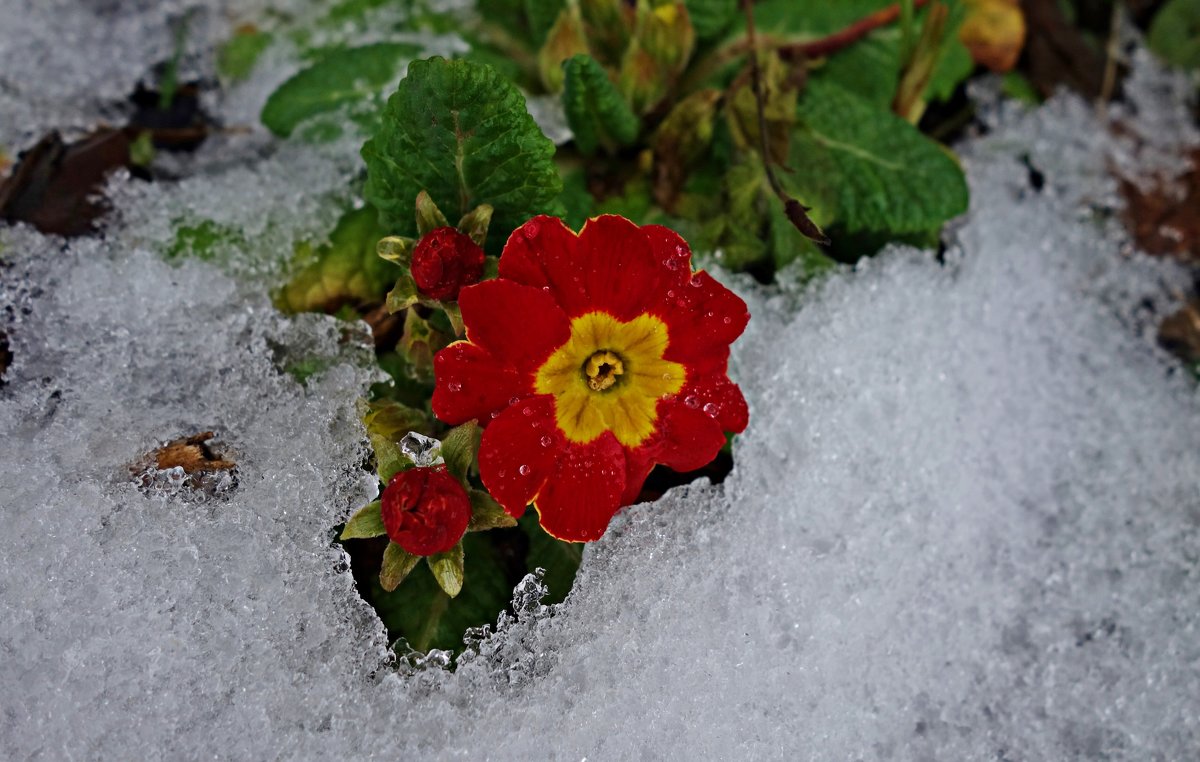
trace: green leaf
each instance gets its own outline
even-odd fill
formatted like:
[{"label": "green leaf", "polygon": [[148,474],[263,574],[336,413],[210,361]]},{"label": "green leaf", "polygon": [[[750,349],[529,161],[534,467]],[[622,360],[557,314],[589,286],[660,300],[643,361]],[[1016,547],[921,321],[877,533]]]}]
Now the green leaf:
[{"label": "green leaf", "polygon": [[548,593],[543,602],[548,605],[563,601],[571,589],[582,558],[583,544],[566,542],[555,538],[544,531],[539,525],[536,515],[531,512],[520,520],[519,525],[529,539],[529,550],[526,563],[528,572],[533,572],[537,567],[545,570],[544,581],[548,588]]},{"label": "green leaf", "polygon": [[427,563],[436,581],[443,591],[451,598],[456,597],[462,589],[464,580],[464,549],[461,541],[450,550],[426,558]]},{"label": "green leaf", "polygon": [[404,637],[412,647],[422,651],[437,648],[461,651],[463,647],[463,635],[467,628],[494,622],[499,612],[505,609],[511,599],[514,581],[507,577],[499,555],[487,534],[472,533],[465,536],[462,545],[465,553],[464,584],[459,595],[452,599],[440,588],[427,564],[419,564],[394,592],[384,593],[376,583],[370,586],[368,594],[391,638]]},{"label": "green leaf", "polygon": [[286,313],[310,311],[335,312],[343,305],[357,306],[377,302],[384,297],[390,284],[404,272],[400,267],[379,257],[377,245],[385,230],[379,226],[376,210],[368,205],[343,215],[330,235],[330,243],[314,246],[309,241],[296,244],[292,267],[294,272],[289,282],[273,295],[276,307]]},{"label": "green leaf", "polygon": [[563,0],[524,0],[524,11],[530,27],[532,48],[540,47],[566,4]]},{"label": "green leaf", "polygon": [[192,224],[179,224],[172,240],[166,247],[163,256],[169,261],[190,257],[194,257],[203,261],[213,261],[246,244],[244,235],[238,228],[227,226],[212,220],[205,219]]},{"label": "green leaf", "polygon": [[409,43],[380,43],[334,52],[290,78],[270,95],[261,113],[261,122],[277,135],[285,138],[302,122],[315,116],[335,111],[345,106],[369,102],[378,98],[381,90],[398,76],[405,61],[420,52],[420,47]]},{"label": "green leaf", "polygon": [[434,230],[450,226],[448,220],[437,205],[426,191],[422,190],[417,196],[415,204],[416,212],[416,225],[418,237],[423,237]]},{"label": "green leaf", "polygon": [[374,402],[359,401],[358,414],[368,432],[399,441],[408,432],[427,433],[430,423],[426,413],[418,409],[390,400]]},{"label": "green leaf", "polygon": [[708,40],[718,37],[730,24],[737,14],[738,6],[738,0],[684,0],[693,27],[699,40]]},{"label": "green leaf", "polygon": [[961,167],[943,147],[923,135],[910,124],[831,83],[813,81],[796,109],[800,124],[794,135],[790,166],[796,171],[785,179],[800,200],[814,209],[814,217],[822,221],[831,219],[849,231],[886,231],[892,233],[908,233],[928,230],[967,210],[968,188]]},{"label": "green leaf", "polygon": [[385,305],[389,313],[394,314],[404,311],[420,301],[421,297],[414,280],[409,273],[400,273],[391,291],[386,294]]},{"label": "green leaf", "polygon": [[271,34],[254,31],[236,34],[216,50],[216,68],[219,75],[228,81],[237,82],[247,79],[252,72],[260,56],[270,45],[272,38]]},{"label": "green leaf", "polygon": [[1156,15],[1150,27],[1148,35],[1148,43],[1151,49],[1170,64],[1185,68],[1200,68],[1200,0],[1170,0]]},{"label": "green leaf", "polygon": [[469,489],[468,493],[472,508],[472,516],[468,525],[468,532],[483,531],[498,528],[512,527],[517,525],[517,520],[506,512],[501,505],[492,498],[486,491],[477,489]]},{"label": "green leaf", "polygon": [[482,430],[476,421],[470,421],[453,429],[443,438],[441,452],[447,468],[452,474],[461,479],[465,478],[474,461],[479,447]]},{"label": "green leaf", "polygon": [[377,500],[372,502],[357,512],[347,521],[339,539],[344,540],[349,539],[377,537],[386,533],[381,513],[381,502]]},{"label": "green leaf", "polygon": [[405,269],[410,267],[412,254],[416,244],[415,239],[398,236],[388,236],[379,240],[376,247],[376,253],[383,259]]},{"label": "green leaf", "polygon": [[492,205],[499,243],[532,215],[556,212],[555,200],[562,186],[553,161],[554,145],[542,133],[526,110],[522,95],[490,67],[470,61],[435,58],[411,63],[408,75],[388,101],[378,133],[361,150],[369,171],[364,195],[379,208],[390,231],[408,236],[416,232],[412,209],[418,192],[426,190],[443,211],[459,217],[483,202]]},{"label": "green leaf", "polygon": [[483,247],[486,241],[487,234],[494,211],[489,204],[481,204],[461,218],[457,226],[458,230],[466,235],[478,246]]},{"label": "green leaf", "polygon": [[813,78],[833,82],[883,109],[890,109],[898,85],[900,65],[900,32],[894,28],[879,30],[830,58],[824,66],[813,72]]},{"label": "green leaf", "polygon": [[580,53],[563,63],[565,79],[562,97],[567,120],[573,132],[576,145],[583,154],[592,155],[599,146],[610,152],[618,147],[630,144],[636,139],[640,129],[640,122],[599,63],[589,56]]},{"label": "green leaf", "polygon": [[394,542],[389,542],[384,552],[379,578],[379,584],[386,593],[395,590],[417,565],[421,557],[407,552]]}]

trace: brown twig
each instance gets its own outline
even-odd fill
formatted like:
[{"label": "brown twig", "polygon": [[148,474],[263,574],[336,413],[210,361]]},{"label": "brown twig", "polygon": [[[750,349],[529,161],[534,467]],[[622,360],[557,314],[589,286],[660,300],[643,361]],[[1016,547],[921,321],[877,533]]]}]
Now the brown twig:
[{"label": "brown twig", "polygon": [[[824,57],[839,51],[862,39],[875,30],[894,22],[901,16],[901,6],[898,2],[869,15],[847,27],[835,33],[819,39],[807,42],[787,44],[778,48],[779,55],[786,60]],[[914,11],[928,4],[931,0],[914,0],[913,5]]]},{"label": "brown twig", "polygon": [[753,7],[752,0],[743,0],[742,5],[746,17],[747,29],[747,39],[750,47],[749,60],[752,84],[756,107],[761,154],[767,180],[772,190],[784,205],[785,213],[793,225],[806,237],[818,243],[827,244],[831,241],[807,214],[809,209],[787,193],[779,182],[773,168],[773,161],[769,153],[765,107],[758,56],[757,38],[753,16]]}]

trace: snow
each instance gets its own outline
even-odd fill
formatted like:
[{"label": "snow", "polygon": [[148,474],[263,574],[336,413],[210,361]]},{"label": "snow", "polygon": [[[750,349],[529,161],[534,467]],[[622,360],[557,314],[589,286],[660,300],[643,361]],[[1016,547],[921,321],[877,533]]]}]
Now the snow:
[{"label": "snow", "polygon": [[[118,215],[103,237],[65,242],[19,228],[0,228],[1,288],[15,359],[0,397],[0,603],[0,741],[9,759],[235,758],[880,759],[1185,759],[1200,748],[1200,413],[1195,383],[1153,345],[1154,317],[1167,311],[1183,274],[1137,255],[1114,222],[1115,186],[1108,167],[1156,166],[1197,137],[1183,116],[1181,85],[1139,56],[1122,138],[1109,138],[1090,107],[1065,95],[1034,112],[994,104],[993,134],[962,147],[973,190],[971,214],[953,226],[945,257],[899,247],[805,289],[768,290],[728,275],[755,315],[732,366],[752,406],[751,428],[737,442],[735,470],[722,486],[698,483],[622,513],[604,540],[588,548],[574,592],[563,606],[541,607],[533,578],[517,588],[518,610],[492,633],[477,632],[456,673],[414,656],[396,664],[376,615],[357,596],[333,528],[376,494],[354,403],[374,378],[367,329],[312,315],[283,318],[264,295],[294,237],[327,229],[350,193],[350,141],[321,149],[277,144],[259,132],[212,145],[180,183],[114,182]],[[140,490],[128,467],[165,441],[211,429],[237,466],[236,484],[209,497],[165,483]],[[221,262],[163,261],[175,216],[215,219],[247,232]],[[335,361],[301,385],[284,370],[291,361],[316,358]],[[1030,166],[1046,175],[1041,192],[1030,186]]]}]

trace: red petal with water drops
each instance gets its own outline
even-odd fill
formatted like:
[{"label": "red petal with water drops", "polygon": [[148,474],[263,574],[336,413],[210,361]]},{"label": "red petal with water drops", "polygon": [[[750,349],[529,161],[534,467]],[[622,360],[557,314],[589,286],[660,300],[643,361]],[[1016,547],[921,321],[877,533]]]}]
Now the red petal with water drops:
[{"label": "red petal with water drops", "polygon": [[624,492],[626,467],[624,450],[610,431],[584,445],[570,444],[559,454],[556,468],[534,502],[542,527],[550,534],[562,540],[574,542],[592,541],[600,538],[621,506],[621,498]]},{"label": "red petal with water drops", "polygon": [[432,399],[432,408],[436,417],[455,426],[475,418],[486,425],[491,415],[507,406],[513,398],[518,398],[528,393],[528,384],[514,368],[498,360],[480,346],[460,340],[439,351],[434,360],[436,384]]},{"label": "red petal with water drops", "polygon": [[529,503],[533,502],[554,470],[555,462],[565,442],[554,421],[554,400],[550,395],[527,398],[508,407],[488,426],[483,435],[479,456],[480,476],[486,488],[511,516],[520,517]]}]

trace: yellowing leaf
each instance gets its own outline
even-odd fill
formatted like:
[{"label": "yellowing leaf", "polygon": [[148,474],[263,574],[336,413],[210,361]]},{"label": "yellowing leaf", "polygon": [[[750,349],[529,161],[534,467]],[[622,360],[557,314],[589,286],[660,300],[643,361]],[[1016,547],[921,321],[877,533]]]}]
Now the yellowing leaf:
[{"label": "yellowing leaf", "polygon": [[974,60],[996,72],[1005,72],[1014,68],[1025,43],[1026,33],[1025,18],[1017,0],[965,0],[968,12],[959,32],[960,39],[969,50]]}]

